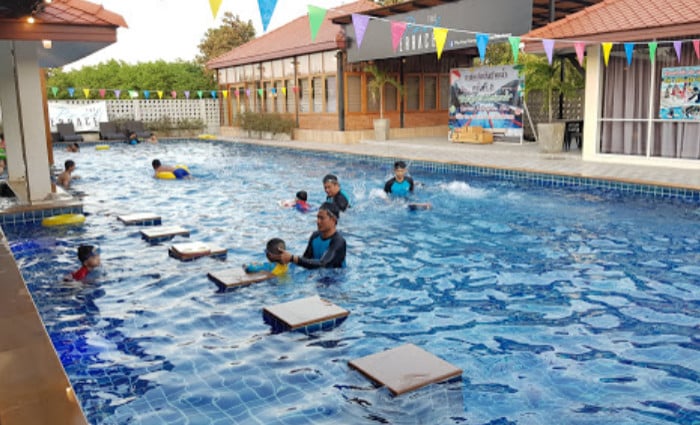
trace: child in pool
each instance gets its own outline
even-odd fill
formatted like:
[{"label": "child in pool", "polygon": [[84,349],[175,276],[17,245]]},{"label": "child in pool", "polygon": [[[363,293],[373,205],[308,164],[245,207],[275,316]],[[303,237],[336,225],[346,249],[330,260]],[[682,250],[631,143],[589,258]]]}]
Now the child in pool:
[{"label": "child in pool", "polygon": [[100,266],[101,262],[99,254],[96,251],[94,246],[90,245],[80,245],[78,249],[78,257],[81,263],[81,267],[71,274],[72,278],[77,281],[83,281],[87,277],[90,272]]},{"label": "child in pool", "polygon": [[274,238],[268,241],[266,245],[266,256],[269,262],[259,263],[244,264],[243,267],[246,273],[269,272],[276,276],[282,275],[286,273],[289,265],[273,261],[270,255],[276,255],[281,253],[286,250],[286,244],[282,239]]},{"label": "child in pool", "polygon": [[306,191],[298,191],[296,194],[295,200],[286,200],[279,203],[284,207],[292,207],[301,212],[308,212],[312,210],[312,207],[307,203],[308,196]]}]

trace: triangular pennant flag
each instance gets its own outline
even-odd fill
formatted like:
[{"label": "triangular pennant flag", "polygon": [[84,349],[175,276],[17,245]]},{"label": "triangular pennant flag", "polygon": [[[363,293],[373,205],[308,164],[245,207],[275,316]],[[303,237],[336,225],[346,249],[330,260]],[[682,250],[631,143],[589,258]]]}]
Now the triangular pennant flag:
[{"label": "triangular pennant flag", "polygon": [[116,99],[119,99],[120,98],[121,90],[117,89],[116,89],[114,90],[113,91],[113,92],[115,96]]},{"label": "triangular pennant flag", "polygon": [[163,90],[157,90],[157,94],[159,99],[162,99],[163,98],[163,94],[164,94]]},{"label": "triangular pennant flag", "polygon": [[679,63],[681,60],[682,45],[682,41],[678,40],[673,42],[673,44],[677,57]]},{"label": "triangular pennant flag", "polygon": [[51,90],[54,97],[56,97],[59,90],[59,88],[55,86],[51,87]]},{"label": "triangular pennant flag", "polygon": [[258,0],[259,10],[261,15],[261,19],[263,24],[263,32],[266,31],[276,6],[277,0]]},{"label": "triangular pennant flag", "polygon": [[488,34],[481,33],[477,33],[476,36],[476,42],[480,57],[481,63],[483,64],[485,57],[486,49],[488,42],[489,38]]},{"label": "triangular pennant flag", "polygon": [[250,89],[246,89],[245,91],[246,95],[246,97],[250,97]]},{"label": "triangular pennant flag", "polygon": [[89,98],[90,93],[90,89],[86,88],[84,88],[83,91],[84,96],[86,99]]},{"label": "triangular pennant flag", "polygon": [[106,94],[106,90],[104,89],[99,89],[99,91],[98,92],[101,98],[104,98]]},{"label": "triangular pennant flag", "polygon": [[632,66],[631,65],[635,43],[631,42],[626,42],[625,44],[624,42],[624,47],[626,55],[627,61],[628,66]]},{"label": "triangular pennant flag", "polygon": [[407,25],[405,22],[391,22],[392,47],[395,52],[398,47],[402,37],[406,29]]},{"label": "triangular pennant flag", "polygon": [[543,38],[542,43],[550,65],[552,64],[553,56],[553,54],[554,40],[550,39],[544,39]]},{"label": "triangular pennant flag", "polygon": [[658,44],[657,42],[649,42],[648,44],[649,50],[649,54],[651,62],[653,63],[655,62],[656,52]]},{"label": "triangular pennant flag", "polygon": [[520,47],[520,37],[514,36],[509,36],[508,38],[510,43],[514,60],[514,63],[517,64],[518,62]]},{"label": "triangular pennant flag", "polygon": [[239,89],[235,89],[234,93],[237,99],[238,98],[240,97],[240,93]]},{"label": "triangular pennant flag", "polygon": [[324,20],[327,10],[316,6],[308,5],[307,7],[308,9],[309,21],[312,41],[314,41],[317,35],[318,31]]},{"label": "triangular pennant flag", "polygon": [[264,91],[262,88],[259,88],[257,91],[259,96],[262,97],[263,97]]},{"label": "triangular pennant flag", "polygon": [[218,13],[218,11],[222,2],[222,0],[209,0],[210,5],[213,17],[215,20]]},{"label": "triangular pennant flag", "polygon": [[433,37],[435,41],[436,45],[437,56],[438,60],[442,57],[441,56],[447,36],[448,30],[447,28],[443,28],[433,27]]},{"label": "triangular pennant flag", "polygon": [[274,95],[278,94],[277,93],[277,89],[274,87],[272,88],[271,89],[271,93]]},{"label": "triangular pennant flag", "polygon": [[283,96],[286,96],[287,91],[286,88],[287,87],[282,87],[281,90]]},{"label": "triangular pennant flag", "polygon": [[298,87],[296,86],[295,85],[292,89],[294,93],[297,93],[298,91]]},{"label": "triangular pennant flag", "polygon": [[203,92],[202,90],[198,90],[197,93],[197,94],[200,100],[201,98],[202,100]]},{"label": "triangular pennant flag", "polygon": [[171,97],[174,99],[178,98],[177,97],[177,91],[174,90],[170,92]]},{"label": "triangular pennant flag", "polygon": [[700,40],[693,40],[693,44],[696,55],[697,58],[700,59]]},{"label": "triangular pennant flag", "polygon": [[210,93],[212,98],[216,99],[217,97],[217,91],[215,90],[211,90]]},{"label": "triangular pennant flag", "polygon": [[190,98],[190,91],[184,91],[184,94],[187,100],[188,99]]},{"label": "triangular pennant flag", "polygon": [[586,43],[582,41],[578,41],[574,43],[574,46],[578,60],[580,65],[583,66],[584,56]]},{"label": "triangular pennant flag", "polygon": [[150,99],[150,90],[145,90],[143,92],[145,100],[146,99]]},{"label": "triangular pennant flag", "polygon": [[70,87],[67,89],[70,97],[74,97],[74,95],[75,89],[72,87]]},{"label": "triangular pennant flag", "polygon": [[603,42],[602,45],[604,57],[604,62],[606,67],[608,64],[610,55],[612,47],[613,47],[613,43],[609,42]]},{"label": "triangular pennant flag", "polygon": [[358,48],[360,48],[364,37],[365,32],[367,28],[370,17],[366,15],[358,14],[352,14],[352,18],[353,26],[355,33]]},{"label": "triangular pennant flag", "polygon": [[225,91],[222,91],[223,98],[226,99],[228,98],[228,90],[223,90]]},{"label": "triangular pennant flag", "polygon": [[139,95],[138,91],[132,90],[128,92],[130,93],[129,94],[132,99],[134,98],[138,98],[139,96]]}]

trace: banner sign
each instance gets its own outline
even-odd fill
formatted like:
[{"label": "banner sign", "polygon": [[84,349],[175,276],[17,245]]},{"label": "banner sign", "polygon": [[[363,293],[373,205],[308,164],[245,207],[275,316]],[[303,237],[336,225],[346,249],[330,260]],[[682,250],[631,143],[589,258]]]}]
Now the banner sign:
[{"label": "banner sign", "polygon": [[99,123],[108,121],[107,106],[105,101],[98,101],[88,104],[73,104],[62,102],[48,101],[48,111],[51,131],[56,131],[56,124],[72,122],[76,132],[99,132]]},{"label": "banner sign", "polygon": [[449,126],[451,130],[471,126],[478,126],[495,134],[502,136],[509,141],[521,141],[523,133],[523,109],[522,94],[523,80],[520,76],[515,66],[484,66],[473,68],[455,68],[450,71],[450,83]]},{"label": "banner sign", "polygon": [[700,66],[693,67],[676,67],[662,68],[661,76],[660,101],[659,117],[662,119],[673,120],[700,120]]}]

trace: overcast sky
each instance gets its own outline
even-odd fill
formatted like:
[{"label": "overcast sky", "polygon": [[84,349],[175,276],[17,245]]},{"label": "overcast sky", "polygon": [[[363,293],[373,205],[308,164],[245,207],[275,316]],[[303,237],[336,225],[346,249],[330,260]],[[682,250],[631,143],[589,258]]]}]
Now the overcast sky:
[{"label": "overcast sky", "polygon": [[[258,7],[258,0],[223,0],[215,21],[208,0],[90,0],[124,17],[129,28],[119,28],[116,43],[68,66],[68,70],[87,65],[92,65],[112,59],[123,60],[130,63],[145,62],[161,59],[171,61],[178,59],[193,60],[199,52],[197,47],[208,29],[219,27],[224,13],[228,11],[239,16],[244,21],[251,20],[258,36],[262,35],[262,23]],[[308,4],[328,9],[352,2],[350,0],[278,0],[267,31],[277,28],[298,17],[306,14]]]}]

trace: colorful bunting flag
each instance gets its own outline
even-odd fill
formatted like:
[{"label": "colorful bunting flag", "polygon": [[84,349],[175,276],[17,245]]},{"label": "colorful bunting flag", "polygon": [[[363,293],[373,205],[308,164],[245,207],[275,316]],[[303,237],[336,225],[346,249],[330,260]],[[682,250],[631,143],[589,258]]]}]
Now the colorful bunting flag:
[{"label": "colorful bunting flag", "polygon": [[212,98],[216,99],[217,97],[217,91],[215,90],[211,90],[210,93]]},{"label": "colorful bunting flag", "polygon": [[477,33],[476,36],[476,42],[480,57],[481,62],[483,65],[485,58],[486,49],[489,39],[489,35],[484,33]]},{"label": "colorful bunting flag", "polygon": [[673,44],[677,57],[679,64],[681,60],[682,46],[682,41],[676,40],[678,41],[674,41]]},{"label": "colorful bunting flag", "polygon": [[578,60],[580,65],[583,66],[584,56],[586,43],[581,41],[574,43],[574,46]]},{"label": "colorful bunting flag", "polygon": [[229,94],[228,90],[223,90],[222,93],[224,99],[227,99],[228,97],[228,92]]},{"label": "colorful bunting flag", "polygon": [[521,38],[516,36],[509,36],[508,39],[511,46],[513,57],[514,59],[514,63],[517,64],[518,62],[520,47],[520,42]]},{"label": "colorful bunting flag", "polygon": [[250,89],[246,89],[245,94],[246,92],[246,97],[250,97]]},{"label": "colorful bunting flag", "polygon": [[307,7],[308,9],[309,21],[312,41],[314,41],[323,22],[324,21],[327,10],[316,6],[308,5]]},{"label": "colorful bunting flag", "polygon": [[116,99],[119,99],[120,98],[121,90],[116,89],[114,90],[113,91],[113,92],[115,96]]},{"label": "colorful bunting flag", "polygon": [[656,52],[658,44],[657,42],[649,42],[648,44],[649,50],[649,54],[651,62],[654,63],[655,61]]},{"label": "colorful bunting flag", "polygon": [[84,88],[83,91],[84,96],[87,100],[89,97],[90,93],[90,89],[86,88]]},{"label": "colorful bunting flag", "polygon": [[234,93],[237,99],[238,98],[240,97],[240,93],[239,89],[235,89]]},{"label": "colorful bunting flag", "polygon": [[202,99],[203,93],[203,91],[202,90],[198,90],[197,93],[199,99]]},{"label": "colorful bunting flag", "polygon": [[609,42],[603,42],[602,45],[604,57],[604,62],[606,67],[608,64],[610,55],[612,47],[613,47],[613,43]]},{"label": "colorful bunting flag", "polygon": [[70,87],[67,89],[70,97],[74,97],[74,95],[75,89],[72,87]]},{"label": "colorful bunting flag", "polygon": [[132,90],[128,91],[129,95],[132,99],[140,97],[139,96],[138,91]]},{"label": "colorful bunting flag", "polygon": [[157,90],[157,94],[159,99],[162,99],[163,98],[163,94],[164,94],[163,90]]},{"label": "colorful bunting flag", "polygon": [[59,90],[59,88],[54,86],[50,88],[52,89],[51,90],[54,97],[56,97]]},{"label": "colorful bunting flag", "polygon": [[264,91],[262,88],[259,88],[257,91],[259,96],[262,97],[263,97]]},{"label": "colorful bunting flag", "polygon": [[396,51],[398,47],[402,37],[406,29],[407,25],[405,22],[397,22],[391,21],[391,25],[392,45],[393,51]]},{"label": "colorful bunting flag", "polygon": [[550,65],[552,64],[553,56],[553,54],[554,40],[550,39],[544,39],[543,38],[542,43]]},{"label": "colorful bunting flag", "polygon": [[149,99],[150,97],[150,92],[149,90],[145,90],[143,91],[144,97],[145,99]]},{"label": "colorful bunting flag", "polygon": [[700,40],[693,40],[693,44],[696,55],[697,58],[700,59]]},{"label": "colorful bunting flag", "polygon": [[261,18],[263,25],[263,32],[266,31],[276,6],[277,0],[258,0],[259,10],[260,10]]},{"label": "colorful bunting flag", "polygon": [[222,2],[222,0],[209,0],[210,5],[212,13],[214,19],[216,19],[217,14]]},{"label": "colorful bunting flag", "polygon": [[101,98],[104,98],[106,94],[106,90],[104,89],[99,89],[98,93]]},{"label": "colorful bunting flag", "polygon": [[626,55],[627,61],[628,66],[631,66],[632,59],[635,43],[631,42],[627,42],[629,43],[624,43],[624,47]]},{"label": "colorful bunting flag", "polygon": [[286,96],[287,91],[286,88],[287,87],[282,87],[281,90],[283,96]]},{"label": "colorful bunting flag", "polygon": [[433,37],[435,41],[436,45],[437,56],[438,60],[440,60],[446,39],[448,31],[449,30],[445,28],[441,28],[435,27],[433,29]]},{"label": "colorful bunting flag", "polygon": [[184,92],[186,99],[188,99],[189,101],[190,95],[190,91],[184,91]]},{"label": "colorful bunting flag", "polygon": [[352,18],[353,26],[355,33],[358,48],[360,48],[369,22],[369,16],[358,14],[352,14]]},{"label": "colorful bunting flag", "polygon": [[170,92],[171,97],[172,99],[176,99],[177,97],[177,91],[174,90]]}]

